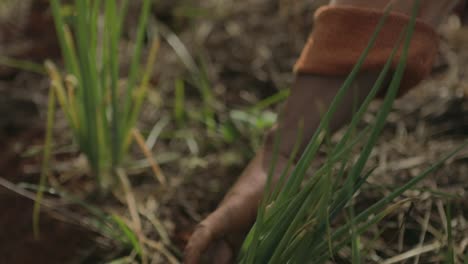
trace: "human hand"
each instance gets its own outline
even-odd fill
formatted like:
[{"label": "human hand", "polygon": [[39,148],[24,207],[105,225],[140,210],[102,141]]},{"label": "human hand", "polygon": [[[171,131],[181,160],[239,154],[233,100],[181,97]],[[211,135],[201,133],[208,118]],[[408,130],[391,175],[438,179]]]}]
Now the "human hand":
[{"label": "human hand", "polygon": [[256,215],[258,206],[262,196],[267,177],[263,164],[263,158],[264,152],[260,150],[221,203],[219,207],[197,226],[188,243],[185,250],[185,258],[184,263],[189,264],[197,264],[202,263],[202,258],[208,258],[212,261],[208,263],[224,264],[233,263],[244,237],[254,222]]}]

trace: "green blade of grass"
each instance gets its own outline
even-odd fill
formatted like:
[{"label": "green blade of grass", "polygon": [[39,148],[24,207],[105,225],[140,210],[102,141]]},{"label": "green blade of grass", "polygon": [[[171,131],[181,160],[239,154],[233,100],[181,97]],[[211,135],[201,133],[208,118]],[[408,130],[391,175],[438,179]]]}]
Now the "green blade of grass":
[{"label": "green blade of grass", "polygon": [[257,103],[252,107],[251,107],[249,111],[255,112],[256,111],[260,111],[264,110],[269,107],[283,101],[287,99],[290,94],[290,90],[285,89],[278,92],[273,95],[262,100]]},{"label": "green blade of grass", "polygon": [[89,1],[75,0],[76,11],[78,14],[76,17],[76,35],[77,48],[79,59],[79,65],[81,74],[78,85],[82,89],[83,93],[84,114],[87,121],[86,140],[88,143],[88,152],[87,154],[93,170],[97,175],[100,185],[104,184],[99,173],[101,166],[99,156],[100,158],[99,142],[97,136],[97,129],[96,107],[97,105],[95,93],[96,93],[95,80],[91,68],[91,64],[95,64],[95,61],[92,61],[89,55],[89,50],[93,45],[89,41],[88,20],[89,14],[88,10],[90,10]]},{"label": "green blade of grass", "polygon": [[120,217],[116,215],[112,215],[112,220],[115,221],[120,229],[139,256],[141,257],[143,253],[137,234],[134,233]]},{"label": "green blade of grass", "polygon": [[119,21],[118,22],[118,35],[117,33],[118,39],[120,39],[123,31],[124,22],[128,12],[129,4],[129,0],[122,0],[121,2],[121,6],[120,11],[118,17]]},{"label": "green blade of grass", "polygon": [[79,68],[77,62],[77,57],[75,51],[71,47],[71,40],[67,39],[65,27],[66,24],[62,15],[60,4],[60,0],[50,0],[52,13],[54,18],[57,35],[60,45],[65,63],[67,69],[79,79]]},{"label": "green blade of grass", "polygon": [[35,239],[39,239],[40,235],[40,227],[39,223],[40,213],[40,207],[43,196],[44,190],[46,183],[47,178],[50,172],[50,165],[53,136],[53,129],[55,117],[55,96],[54,89],[51,88],[49,91],[49,95],[47,115],[47,120],[45,142],[43,153],[42,165],[39,183],[39,187],[34,204],[33,213],[33,231]]},{"label": "green blade of grass", "polygon": [[25,60],[20,60],[18,59],[1,56],[0,57],[0,65],[4,65],[5,66],[22,70],[44,75],[47,73],[43,66],[40,64]]},{"label": "green blade of grass", "polygon": [[133,106],[130,110],[129,115],[129,119],[123,132],[124,133],[125,139],[123,147],[123,152],[119,155],[123,155],[128,150],[131,140],[131,131],[135,125],[143,103],[145,97],[149,88],[150,84],[150,78],[152,74],[160,46],[160,42],[157,38],[153,40],[150,50],[148,58],[141,83],[137,91],[133,102]]},{"label": "green blade of grass", "polygon": [[[140,72],[140,67],[139,62],[141,58],[142,51],[148,22],[150,14],[152,2],[151,0],[144,0],[140,14],[138,26],[137,30],[136,41],[134,45],[133,55],[130,66],[130,71],[129,75],[128,82],[125,93],[125,109],[123,112],[129,114],[125,119],[125,126],[127,126],[130,119],[130,110],[132,106],[133,90],[136,85],[138,76]],[[125,130],[130,130],[128,127],[126,127]]]},{"label": "green blade of grass", "polygon": [[112,163],[115,168],[120,162],[121,143],[122,139],[120,125],[121,119],[119,105],[118,92],[118,78],[119,62],[116,54],[118,54],[119,32],[117,17],[117,10],[115,1],[111,0],[106,0],[106,23],[109,41],[108,58],[108,70],[110,74],[109,78],[110,80],[111,106],[112,110],[111,121],[111,131]]},{"label": "green blade of grass", "polygon": [[177,79],[175,83],[175,87],[174,106],[174,117],[178,126],[181,128],[184,127],[185,112],[184,108],[185,94],[185,85],[182,79]]}]

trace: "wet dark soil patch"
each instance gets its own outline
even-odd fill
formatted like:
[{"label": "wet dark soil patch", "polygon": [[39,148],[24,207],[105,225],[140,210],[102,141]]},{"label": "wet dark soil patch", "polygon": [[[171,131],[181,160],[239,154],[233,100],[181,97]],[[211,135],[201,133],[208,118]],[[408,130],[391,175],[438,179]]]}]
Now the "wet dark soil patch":
[{"label": "wet dark soil patch", "polygon": [[[77,226],[56,219],[46,212],[41,213],[40,224],[41,235],[39,240],[34,239],[32,224],[33,201],[14,192],[0,185],[0,225],[1,229],[0,238],[0,263],[18,263],[25,264],[32,263],[37,264],[76,263],[88,253],[94,243],[92,233]],[[37,130],[19,132],[14,136],[4,136],[0,139],[3,149],[0,155],[0,169],[3,179],[13,183],[24,182],[27,178],[22,171],[24,165],[36,161],[20,158],[22,144],[36,141],[41,139],[41,134]]]}]

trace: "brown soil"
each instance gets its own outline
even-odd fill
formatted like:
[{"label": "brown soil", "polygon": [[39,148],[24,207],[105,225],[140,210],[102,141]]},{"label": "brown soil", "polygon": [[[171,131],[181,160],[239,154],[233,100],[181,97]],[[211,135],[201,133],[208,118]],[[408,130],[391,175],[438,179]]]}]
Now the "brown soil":
[{"label": "brown soil", "polygon": [[[33,201],[12,191],[0,185],[0,209],[2,213],[0,219],[0,263],[23,264],[33,263],[40,264],[78,263],[79,256],[85,256],[94,247],[92,242],[93,234],[89,231],[72,224],[59,220],[46,213],[41,213],[40,224],[41,235],[39,241],[34,238],[32,230],[32,215]],[[2,152],[0,154],[0,169],[3,179],[13,183],[26,182],[36,183],[37,178],[26,177],[22,170],[26,165],[36,161],[22,158],[18,155],[24,151],[25,142],[31,143],[40,141],[42,136],[35,127],[21,130],[12,130],[14,135],[4,135],[1,139]],[[12,113],[15,109],[10,109]]]},{"label": "brown soil", "polygon": [[[213,91],[220,103],[216,108],[219,122],[228,120],[230,110],[248,108],[259,100],[289,85],[292,79],[291,68],[310,30],[311,15],[315,6],[296,0],[285,1],[251,0],[241,3],[226,1],[226,6],[218,7],[214,1],[204,1],[195,7],[217,10],[212,17],[191,18],[179,16],[186,1],[161,1],[155,9],[158,18],[173,29],[193,54],[203,54]],[[468,134],[468,115],[467,28],[447,33],[443,42],[441,74],[434,74],[432,79],[395,104],[394,109],[369,165],[379,167],[355,204],[358,210],[386,195],[389,189],[405,182],[466,139]],[[203,125],[190,123],[190,128],[179,128],[172,123],[167,127],[167,135],[156,143],[155,152],[169,181],[169,187],[165,189],[155,183],[148,169],[139,171],[132,175],[133,191],[139,204],[149,214],[159,219],[175,247],[170,249],[175,257],[184,246],[194,226],[215,208],[252,153],[251,134],[244,133],[232,144],[217,142],[219,138],[208,135]],[[32,201],[0,186],[0,263],[78,263],[96,246],[94,233],[58,217],[56,212],[45,210],[41,220],[42,240],[35,241],[32,234]],[[46,107],[47,79],[34,75],[21,73],[16,76],[8,73],[9,81],[0,81],[0,147],[0,167],[1,177],[14,183],[23,182],[37,183],[40,154],[27,159],[19,156],[31,147],[42,142],[42,125]],[[403,208],[380,224],[371,237],[381,230],[385,230],[380,239],[372,242],[368,254],[384,259],[407,251],[417,244],[421,229],[421,221],[428,212],[431,217],[426,242],[438,234],[434,231],[444,229],[440,207],[446,200],[426,190],[407,192],[401,197],[416,199],[414,203]],[[453,200],[455,225],[455,241],[461,251],[467,248],[467,191],[468,153],[461,153],[438,172],[427,179],[420,187],[457,194],[458,198]],[[167,43],[163,43],[157,67],[159,86],[149,94],[141,124],[142,132],[148,132],[156,122],[172,114],[173,80],[186,77],[187,72]],[[194,87],[187,87],[187,111],[197,111],[201,108],[200,97]],[[59,112],[56,139],[60,146],[68,144],[70,136]],[[180,130],[194,136],[199,148],[197,154],[190,151],[183,139],[185,134],[174,136]],[[148,238],[158,242],[162,240],[152,224],[144,219],[144,231]],[[436,252],[421,259],[420,264],[439,260]],[[167,263],[166,259],[154,250],[154,263]],[[365,120],[371,122],[379,106],[377,102]],[[69,166],[69,161],[55,157],[57,167]],[[38,54],[37,60],[43,59],[44,52],[39,44]],[[117,210],[127,216],[126,207],[121,205]],[[73,183],[67,183],[67,188],[81,188]],[[401,227],[402,219],[408,220],[408,225]],[[33,172],[29,171],[30,166],[37,169]],[[193,28],[192,23],[202,26]],[[167,158],[174,153],[176,158]],[[139,151],[136,156],[142,158]]]}]

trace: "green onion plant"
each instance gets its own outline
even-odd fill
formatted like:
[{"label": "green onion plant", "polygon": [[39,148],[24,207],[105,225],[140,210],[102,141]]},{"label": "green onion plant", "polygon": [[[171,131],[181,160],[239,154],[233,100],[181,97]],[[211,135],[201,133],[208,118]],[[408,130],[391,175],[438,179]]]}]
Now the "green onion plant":
[{"label": "green onion plant", "polygon": [[46,68],[52,81],[52,88],[57,99],[66,116],[80,149],[86,156],[93,173],[97,178],[101,190],[108,189],[114,181],[113,171],[122,164],[132,139],[131,134],[139,115],[148,87],[159,44],[157,38],[152,42],[145,67],[142,66],[142,55],[144,47],[148,21],[151,8],[151,0],[143,0],[135,40],[132,46],[133,50],[128,76],[124,78],[120,76],[119,66],[122,61],[119,48],[122,40],[124,20],[128,12],[129,0],[77,0],[73,2],[71,15],[64,17],[63,8],[71,8],[60,0],[50,0],[53,15],[64,62],[65,70],[63,75],[51,61],[46,62]]},{"label": "green onion plant", "polygon": [[[297,164],[293,167],[292,162],[295,155],[291,156],[289,164],[283,172],[276,185],[272,185],[272,175],[278,154],[279,136],[276,136],[273,159],[263,199],[259,208],[256,221],[245,240],[238,257],[238,262],[247,264],[262,263],[278,264],[291,263],[326,263],[345,247],[351,248],[352,252],[350,259],[353,263],[358,263],[366,257],[360,254],[360,236],[372,226],[380,221],[387,215],[399,207],[399,203],[392,204],[394,199],[411,188],[440,166],[450,157],[468,144],[464,144],[404,185],[396,189],[390,194],[361,212],[355,212],[350,202],[373,171],[365,171],[365,165],[382,130],[397,94],[405,69],[409,47],[415,26],[416,17],[420,1],[416,0],[410,22],[403,31],[398,42],[370,92],[353,117],[346,131],[338,143],[328,151],[326,160],[320,168],[316,170],[312,177],[306,179],[305,174],[320,148],[325,142],[328,136],[327,127],[335,111],[356,78],[365,59],[375,42],[391,11],[391,4],[386,9],[384,15],[377,25],[367,47],[335,97],[328,110],[323,116],[319,126]],[[374,122],[359,132],[357,127],[372,100],[385,85],[387,89],[385,98]],[[332,222],[337,215],[352,211],[347,222],[332,227]],[[394,71],[390,71],[391,64],[398,51],[400,55],[398,65]],[[357,159],[351,159],[351,151],[359,146],[360,154]],[[387,77],[393,75],[389,83]]]}]

